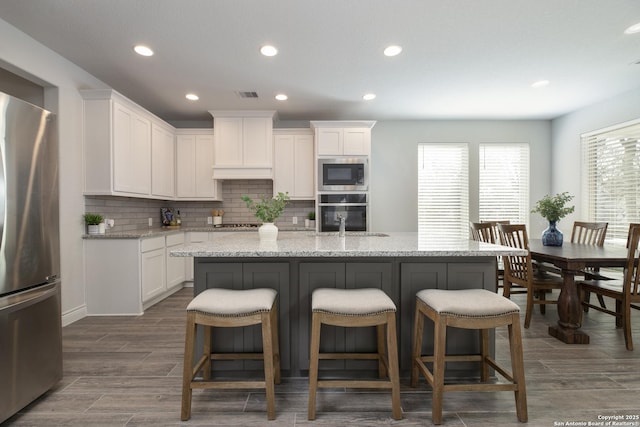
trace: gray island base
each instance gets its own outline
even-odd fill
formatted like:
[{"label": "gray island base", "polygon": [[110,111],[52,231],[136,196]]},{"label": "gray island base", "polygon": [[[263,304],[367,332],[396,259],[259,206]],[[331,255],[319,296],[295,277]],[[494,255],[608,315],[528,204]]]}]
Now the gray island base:
[{"label": "gray island base", "polygon": [[[416,291],[433,288],[454,290],[480,288],[496,291],[496,256],[524,253],[516,249],[467,240],[455,241],[433,241],[414,233],[355,233],[342,237],[328,233],[321,235],[309,232],[280,232],[276,243],[268,244],[261,243],[257,232],[217,232],[211,241],[179,247],[171,251],[171,256],[194,256],[194,296],[209,288],[245,289],[268,287],[278,290],[280,311],[279,323],[282,370],[285,376],[298,377],[308,375],[311,295],[315,288],[355,288],[374,287],[384,290],[396,304],[399,339],[398,347],[401,371],[405,377],[410,370],[411,344]],[[359,351],[374,351],[376,347],[375,328],[345,328],[322,327],[322,352]],[[214,350],[223,352],[261,351],[261,330],[257,327],[215,329],[213,333]],[[376,362],[328,360],[320,363],[322,375],[338,375],[347,371],[359,371],[363,375],[376,375]],[[452,353],[478,352],[478,343],[476,331],[449,329],[447,352]],[[262,370],[261,362],[243,360],[212,363],[214,371],[237,372]],[[455,364],[447,375],[467,376],[477,368],[471,364]],[[433,337],[432,325],[426,325],[423,354],[431,354]],[[197,344],[201,349],[202,338],[200,330]]]}]

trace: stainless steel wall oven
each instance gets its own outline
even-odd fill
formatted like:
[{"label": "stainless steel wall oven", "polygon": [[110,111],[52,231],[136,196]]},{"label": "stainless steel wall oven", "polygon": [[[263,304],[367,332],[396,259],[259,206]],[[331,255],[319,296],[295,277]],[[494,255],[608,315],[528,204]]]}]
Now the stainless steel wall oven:
[{"label": "stainless steel wall oven", "polygon": [[345,227],[346,231],[367,231],[368,227],[368,195],[365,193],[332,193],[330,194],[319,194],[319,231],[323,232],[334,231],[338,231],[340,223],[340,216],[345,217]]}]

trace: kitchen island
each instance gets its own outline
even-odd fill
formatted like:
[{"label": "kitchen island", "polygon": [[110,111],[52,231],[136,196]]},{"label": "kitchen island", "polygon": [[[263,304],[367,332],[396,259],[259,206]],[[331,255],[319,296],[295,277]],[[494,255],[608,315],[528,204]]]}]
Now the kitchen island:
[{"label": "kitchen island", "polygon": [[[332,233],[280,232],[276,243],[261,243],[257,232],[245,233],[216,232],[211,241],[174,248],[170,256],[194,257],[194,294],[215,287],[238,289],[269,287],[278,290],[280,309],[279,324],[282,368],[286,376],[305,376],[308,370],[311,293],[318,287],[351,288],[374,287],[384,290],[398,307],[400,369],[406,373],[410,369],[411,339],[416,292],[425,288],[456,289],[482,288],[496,291],[496,256],[524,253],[520,250],[468,240],[452,241],[434,241],[414,233],[348,233],[344,238]],[[322,331],[323,351],[372,351],[376,344],[374,328],[343,328],[324,327]],[[241,329],[215,330],[214,342],[218,351],[258,351],[262,345],[259,326]],[[478,345],[474,331],[451,330],[449,352],[478,351]],[[331,361],[321,362],[321,370],[337,374],[345,370],[375,368],[375,362]],[[224,371],[261,369],[260,361],[227,361],[216,365]],[[432,338],[426,337],[424,351],[431,352]],[[471,365],[462,365],[460,371],[464,375]],[[426,334],[433,334],[427,326]]]}]

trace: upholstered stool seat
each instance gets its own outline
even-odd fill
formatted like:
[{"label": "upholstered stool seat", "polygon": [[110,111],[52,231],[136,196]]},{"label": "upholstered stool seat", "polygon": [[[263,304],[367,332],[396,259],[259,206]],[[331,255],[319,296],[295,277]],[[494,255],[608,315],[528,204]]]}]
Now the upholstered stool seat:
[{"label": "upholstered stool seat", "polygon": [[[411,386],[416,388],[418,381],[418,373],[422,374],[433,389],[432,408],[432,422],[439,425],[442,421],[442,401],[444,391],[514,391],[518,421],[526,422],[528,418],[520,323],[520,311],[518,305],[508,299],[493,292],[481,289],[453,290],[428,289],[416,293],[416,305],[412,359]],[[465,329],[480,329],[480,355],[445,355],[446,343],[446,331],[448,326]],[[481,362],[481,383],[459,384],[445,384],[445,362],[462,362],[475,361]],[[489,352],[489,330],[500,326],[508,326],[512,374],[499,366]],[[425,315],[434,322],[434,356],[425,356],[421,355]],[[510,382],[508,383],[487,383],[489,376],[489,366]],[[432,372],[424,363],[433,363]]]},{"label": "upholstered stool seat", "polygon": [[[196,296],[187,307],[187,322],[184,359],[181,419],[184,421],[190,419],[192,394],[193,388],[206,389],[214,388],[221,389],[265,389],[267,404],[267,415],[269,420],[275,419],[275,397],[274,384],[280,384],[280,361],[277,318],[277,293],[274,289],[261,288],[247,290],[207,289]],[[263,348],[262,353],[211,353],[211,327],[242,327],[261,323]],[[261,359],[264,363],[264,381],[211,381],[211,360],[233,360],[235,359]],[[202,355],[194,366],[194,350],[197,325],[204,326],[204,346]],[[196,379],[197,374],[202,371],[202,380]]]},{"label": "upholstered stool seat", "polygon": [[[392,416],[398,420],[402,418],[400,400],[399,374],[396,329],[396,306],[383,290],[373,288],[350,289],[319,288],[312,293],[312,325],[310,351],[308,419],[313,420],[316,415],[316,396],[318,388],[341,387],[391,389],[392,399]],[[320,353],[320,334],[322,324],[344,327],[360,327],[377,326],[377,353]],[[356,380],[346,379],[318,380],[319,359],[348,359],[359,360],[372,359],[378,361],[378,373],[380,378],[388,378],[384,380]]]}]

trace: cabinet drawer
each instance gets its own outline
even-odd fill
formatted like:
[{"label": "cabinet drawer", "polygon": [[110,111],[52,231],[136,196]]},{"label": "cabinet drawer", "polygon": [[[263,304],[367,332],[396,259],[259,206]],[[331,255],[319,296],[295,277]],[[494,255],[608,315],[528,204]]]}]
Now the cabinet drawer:
[{"label": "cabinet drawer", "polygon": [[182,244],[186,241],[185,240],[184,233],[177,233],[179,234],[174,234],[166,236],[166,245],[167,247]]},{"label": "cabinet drawer", "polygon": [[159,249],[163,249],[165,246],[165,236],[160,236],[151,238],[143,239],[141,243],[141,252],[143,253],[154,250]]}]

